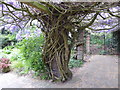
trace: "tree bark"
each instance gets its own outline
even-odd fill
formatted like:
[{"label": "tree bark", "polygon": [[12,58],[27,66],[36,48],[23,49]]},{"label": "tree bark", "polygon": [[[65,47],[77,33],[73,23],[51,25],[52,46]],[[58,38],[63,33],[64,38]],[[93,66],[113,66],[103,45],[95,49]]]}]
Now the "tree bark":
[{"label": "tree bark", "polygon": [[78,34],[79,33],[78,35],[76,49],[77,47],[77,60],[80,60],[85,61],[83,60],[84,58],[84,31],[83,30],[79,30]]},{"label": "tree bark", "polygon": [[68,43],[68,31],[66,30],[62,30],[58,29],[60,30],[52,30],[48,33],[47,34],[45,38],[46,39],[43,52],[43,60],[46,65],[48,68],[50,73],[50,77],[51,77],[53,81],[61,81],[63,82],[68,80],[72,78],[72,73],[69,68],[68,65],[70,57],[70,51],[71,53]]}]

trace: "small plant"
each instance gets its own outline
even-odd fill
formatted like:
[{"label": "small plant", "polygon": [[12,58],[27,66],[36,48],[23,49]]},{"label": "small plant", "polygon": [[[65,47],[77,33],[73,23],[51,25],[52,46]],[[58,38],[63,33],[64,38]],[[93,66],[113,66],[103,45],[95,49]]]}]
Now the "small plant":
[{"label": "small plant", "polygon": [[99,49],[101,49],[103,47],[100,45],[96,47]]},{"label": "small plant", "polygon": [[77,67],[81,67],[83,63],[83,61],[81,60],[70,59],[69,66],[71,68]]},{"label": "small plant", "polygon": [[108,53],[106,52],[108,51],[102,50],[98,53],[101,55],[104,55]]},{"label": "small plant", "polygon": [[9,59],[5,58],[1,58],[0,61],[0,68],[2,72],[6,73],[10,71],[10,65],[11,63]]}]

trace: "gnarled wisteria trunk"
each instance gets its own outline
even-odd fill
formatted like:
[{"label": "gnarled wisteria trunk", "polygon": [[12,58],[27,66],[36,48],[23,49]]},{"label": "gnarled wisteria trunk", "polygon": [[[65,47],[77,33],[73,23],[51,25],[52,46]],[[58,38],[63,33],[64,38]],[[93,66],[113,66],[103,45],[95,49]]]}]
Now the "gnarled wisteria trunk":
[{"label": "gnarled wisteria trunk", "polygon": [[70,57],[70,48],[68,44],[68,31],[66,30],[59,29],[56,29],[52,30],[48,33],[47,34],[45,39],[46,39],[44,47],[43,56],[43,60],[44,62],[47,66],[50,72],[50,75],[53,81],[64,81],[68,80],[72,78],[72,73],[69,69],[68,65]]},{"label": "gnarled wisteria trunk", "polygon": [[[43,53],[43,60],[46,65],[48,68],[52,79],[55,80],[65,81],[71,78],[72,76],[72,74],[70,70],[69,69],[68,65],[70,57],[70,52],[71,46],[73,46],[72,41],[73,43],[75,39],[79,30],[84,30],[89,27],[90,30],[93,30],[98,28],[98,24],[102,30],[105,23],[106,26],[107,24],[112,27],[109,28],[113,28],[114,25],[118,23],[118,21],[111,17],[112,16],[120,17],[117,13],[118,13],[120,7],[119,7],[118,3],[110,3],[104,2],[106,3],[96,2],[58,2],[60,3],[54,2],[43,2],[31,0],[31,2],[21,2],[18,0],[20,3],[11,3],[5,0],[0,2],[1,8],[2,13],[1,20],[7,24],[17,25],[17,26],[21,27],[21,24],[24,24],[23,28],[24,27],[29,23],[32,24],[33,21],[37,19],[40,23],[40,25],[36,25],[41,28],[45,34],[45,43]],[[103,17],[104,21],[106,19],[107,21],[112,20],[109,22],[104,22],[101,20]],[[114,12],[114,11],[110,9],[113,7],[115,11],[115,8],[118,9],[118,10]],[[9,20],[4,20],[6,16],[8,16],[8,18]],[[107,16],[107,12],[111,15],[111,16],[109,16]],[[68,36],[70,32],[71,36],[69,38]],[[71,41],[69,42],[68,43],[68,38]],[[93,25],[94,28],[88,26],[92,26]],[[10,21],[12,18],[13,20],[14,21]],[[98,15],[100,18],[100,19],[97,17]],[[93,24],[94,22],[94,20],[96,24]],[[80,45],[82,44],[80,40]],[[82,55],[80,54],[79,54],[80,56]],[[21,16],[22,14],[22,18]]]}]

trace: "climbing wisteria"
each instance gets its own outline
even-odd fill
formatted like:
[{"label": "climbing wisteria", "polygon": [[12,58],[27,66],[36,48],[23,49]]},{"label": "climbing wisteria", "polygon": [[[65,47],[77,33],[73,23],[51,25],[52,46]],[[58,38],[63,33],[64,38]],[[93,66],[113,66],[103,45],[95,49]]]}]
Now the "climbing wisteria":
[{"label": "climbing wisteria", "polygon": [[[6,24],[10,24],[11,25],[9,29],[12,33],[13,31],[18,32],[16,37],[18,40],[22,40],[22,38],[26,38],[26,39],[32,36],[33,34],[31,33],[36,33],[36,37],[37,36],[42,32],[45,38],[43,48],[42,56],[42,60],[46,66],[49,72],[49,75],[53,81],[60,81],[64,82],[71,79],[72,77],[72,73],[68,66],[70,59],[71,50],[75,42],[76,38],[78,38],[79,32],[87,29],[88,30],[96,31],[116,28],[118,25],[118,18],[120,18],[120,14],[119,10],[120,6],[119,2],[61,2],[53,1],[49,2],[41,1],[37,1],[31,0],[31,2],[21,2],[18,0],[16,2],[0,1],[1,7],[2,7],[1,12],[1,20],[0,22],[2,26]],[[34,24],[35,26],[37,28],[34,28]],[[32,23],[35,22],[35,24]]]}]

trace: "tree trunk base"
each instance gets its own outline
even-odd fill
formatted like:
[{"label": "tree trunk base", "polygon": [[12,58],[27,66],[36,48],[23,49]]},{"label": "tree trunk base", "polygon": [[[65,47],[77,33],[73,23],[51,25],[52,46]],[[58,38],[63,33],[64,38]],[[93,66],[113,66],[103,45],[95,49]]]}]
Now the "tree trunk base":
[{"label": "tree trunk base", "polygon": [[62,78],[64,77],[58,78],[54,78],[50,81],[53,82],[63,82],[63,83],[68,81],[71,80],[73,75],[71,71],[69,69],[68,73],[66,73],[67,78]]}]

